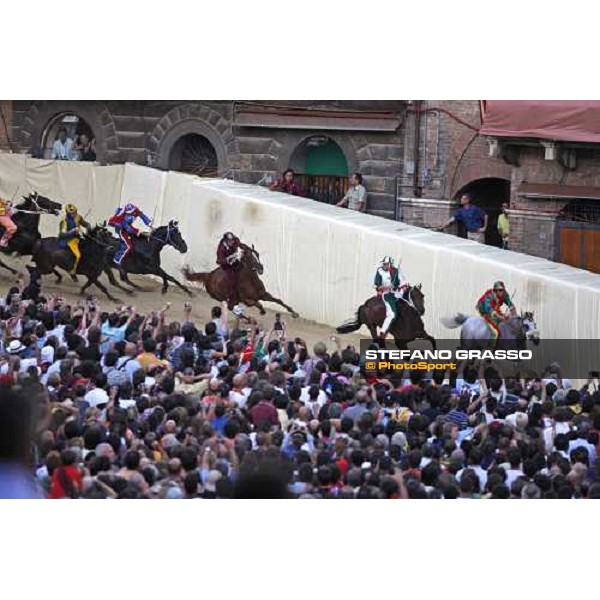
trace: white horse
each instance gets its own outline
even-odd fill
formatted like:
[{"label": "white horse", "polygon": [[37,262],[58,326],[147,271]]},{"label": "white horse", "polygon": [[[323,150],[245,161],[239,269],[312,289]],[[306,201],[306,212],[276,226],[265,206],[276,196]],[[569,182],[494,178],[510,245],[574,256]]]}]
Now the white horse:
[{"label": "white horse", "polygon": [[[448,328],[455,328],[461,326],[460,336],[461,348],[466,349],[489,349],[492,344],[492,334],[486,321],[480,316],[469,316],[459,312],[454,318],[441,318],[442,324]],[[538,330],[534,321],[532,312],[526,312],[520,315],[509,316],[507,320],[500,322],[499,327],[500,335],[499,342],[505,349],[524,349],[528,340],[537,345],[540,339]]]}]

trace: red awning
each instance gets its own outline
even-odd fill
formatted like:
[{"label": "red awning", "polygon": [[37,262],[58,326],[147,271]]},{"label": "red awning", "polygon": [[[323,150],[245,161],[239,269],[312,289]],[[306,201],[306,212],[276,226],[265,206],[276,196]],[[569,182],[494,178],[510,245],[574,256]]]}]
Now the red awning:
[{"label": "red awning", "polygon": [[518,101],[504,101],[486,100],[481,103],[483,122],[480,134],[499,137],[533,138],[549,140],[585,143],[600,143],[600,101],[540,101],[536,100]]}]

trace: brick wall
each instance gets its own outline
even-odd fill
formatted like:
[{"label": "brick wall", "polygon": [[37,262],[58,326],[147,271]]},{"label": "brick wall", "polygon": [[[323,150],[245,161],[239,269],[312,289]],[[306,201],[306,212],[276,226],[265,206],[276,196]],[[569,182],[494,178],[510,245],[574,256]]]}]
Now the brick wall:
[{"label": "brick wall", "polygon": [[533,214],[529,211],[523,211],[516,209],[509,211],[510,232],[509,243],[509,249],[554,261],[555,254],[556,218],[548,215]]},{"label": "brick wall", "polygon": [[[457,202],[441,200],[437,200],[418,198],[400,198],[400,220],[409,224],[430,229],[437,228],[446,222],[450,217],[458,206]],[[456,233],[456,225],[452,225],[446,231],[450,233]]]},{"label": "brick wall", "polygon": [[[545,161],[543,147],[521,147],[517,150],[518,166],[509,165],[503,159],[490,157],[488,140],[457,120],[462,120],[476,127],[480,125],[479,101],[427,101],[425,108],[439,107],[452,113],[456,119],[441,111],[422,120],[419,159],[420,165],[419,180],[422,185],[422,199],[414,198],[403,202],[403,220],[408,223],[428,227],[437,225],[443,216],[450,214],[452,206],[448,203],[437,205],[436,201],[453,199],[466,185],[479,179],[496,178],[511,181],[511,210],[509,216],[511,226],[510,247],[514,250],[549,259],[555,259],[556,213],[565,206],[566,201],[531,198],[518,194],[522,182],[593,186],[600,187],[600,150],[578,149],[576,171],[565,171],[557,161]],[[414,160],[415,123],[413,114],[409,114],[403,126],[404,137],[403,170],[401,180],[405,187],[400,190],[401,195],[412,195],[412,168]]]},{"label": "brick wall", "polygon": [[11,137],[12,117],[12,101],[0,100],[0,107],[1,111],[0,116],[0,152],[9,152],[10,148],[9,137]]},{"label": "brick wall", "polygon": [[517,200],[518,189],[522,182],[559,184],[564,185],[579,185],[600,187],[600,150],[584,149],[577,149],[576,169],[572,171],[565,171],[557,161],[548,161],[544,159],[544,151],[541,147],[524,147],[519,149],[519,166],[512,169],[512,182],[513,199]]}]

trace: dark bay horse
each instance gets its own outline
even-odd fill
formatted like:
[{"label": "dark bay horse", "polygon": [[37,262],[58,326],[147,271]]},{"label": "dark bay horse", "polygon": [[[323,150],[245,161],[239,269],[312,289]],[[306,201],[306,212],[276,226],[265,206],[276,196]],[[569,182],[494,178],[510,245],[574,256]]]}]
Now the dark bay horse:
[{"label": "dark bay horse", "polygon": [[[86,289],[92,285],[96,285],[110,300],[116,301],[105,286],[99,281],[99,277],[104,271],[106,256],[112,237],[104,227],[96,227],[80,239],[80,249],[82,256],[77,268],[77,273],[86,277],[87,281],[81,290],[81,294],[85,293]],[[36,244],[33,253],[33,261],[36,267],[30,271],[32,281],[38,280],[40,276],[56,272],[57,267],[67,271],[71,269],[74,263],[74,257],[69,248],[61,247],[58,238],[54,237],[40,239]]]},{"label": "dark bay horse", "polygon": [[[398,315],[393,321],[389,331],[393,338],[398,349],[406,349],[408,343],[417,339],[424,339],[430,342],[434,350],[436,349],[436,340],[426,332],[421,318],[425,311],[423,295],[420,284],[410,288],[408,294],[409,302],[397,299]],[[340,325],[336,330],[340,334],[350,333],[358,330],[363,325],[367,326],[374,342],[384,345],[377,335],[377,327],[382,327],[386,313],[385,305],[380,296],[373,296],[358,308],[355,318]]]},{"label": "dark bay horse", "polygon": [[119,240],[112,236],[106,257],[104,269],[112,285],[116,284],[112,270],[117,268],[121,281],[129,284],[136,289],[143,289],[129,281],[128,274],[156,275],[163,280],[162,293],[166,293],[168,289],[168,281],[172,282],[189,295],[192,295],[191,291],[172,276],[165,272],[160,265],[160,254],[164,247],[171,246],[184,255],[188,249],[187,245],[180,232],[177,221],[171,220],[167,225],[156,228],[147,236],[141,236],[134,240],[134,245],[132,250],[119,266],[114,263],[113,258],[119,246]]},{"label": "dark bay horse", "polygon": [[[15,212],[12,218],[17,227],[17,231],[11,239],[7,247],[0,249],[4,254],[11,255],[15,253],[20,256],[27,256],[32,254],[35,244],[41,237],[39,230],[40,215],[45,214],[49,214],[56,215],[60,214],[61,204],[53,201],[36,193],[31,193],[27,196],[22,198],[21,202],[15,206]],[[14,274],[18,272],[0,260],[0,266]],[[0,228],[0,236],[4,229]]]},{"label": "dark bay horse", "polygon": [[[258,251],[253,247],[241,243],[242,255],[240,262],[240,268],[237,273],[238,279],[238,289],[240,302],[250,307],[254,306],[258,308],[261,315],[265,315],[265,310],[261,302],[272,302],[280,305],[290,312],[293,318],[299,317],[295,311],[281,300],[268,293],[259,277],[264,271]],[[193,273],[186,266],[183,271],[186,280],[201,283],[212,298],[220,302],[227,301],[229,310],[233,311],[234,307],[228,293],[229,288],[227,274],[220,266],[210,272],[203,272]]]}]

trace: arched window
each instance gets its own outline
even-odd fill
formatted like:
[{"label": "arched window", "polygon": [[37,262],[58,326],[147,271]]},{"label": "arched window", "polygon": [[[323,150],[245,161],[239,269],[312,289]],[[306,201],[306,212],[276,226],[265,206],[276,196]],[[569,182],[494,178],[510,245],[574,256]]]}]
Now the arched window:
[{"label": "arched window", "polygon": [[347,159],[339,145],[333,140],[327,136],[315,135],[306,139],[294,150],[289,167],[295,170],[297,180],[302,189],[305,196],[321,202],[333,204],[339,201],[348,190],[348,178],[349,172]]},{"label": "arched window", "polygon": [[203,177],[213,177],[217,176],[218,166],[217,154],[214,147],[206,137],[195,133],[190,133],[182,136],[175,142],[169,154],[168,169],[183,172]]},{"label": "arched window", "polygon": [[[74,113],[62,113],[52,118],[46,126],[42,135],[42,158],[52,159],[52,149],[55,141],[58,139],[60,130],[65,129],[67,134],[67,138],[71,139],[77,146],[88,143],[94,144],[95,140],[95,135],[90,125],[81,117]],[[76,159],[83,159],[81,152],[76,152]],[[88,161],[91,157],[88,154]],[[94,155],[93,160],[96,160]]]},{"label": "arched window", "polygon": [[[472,181],[461,188],[455,196],[456,201],[464,194],[469,194],[473,203],[485,210],[489,217],[488,226],[485,233],[485,244],[499,247],[503,244],[497,229],[497,221],[502,209],[502,203],[506,203],[510,202],[511,181],[499,178],[483,178]],[[459,226],[459,233],[466,238],[466,231],[461,231]]]}]

